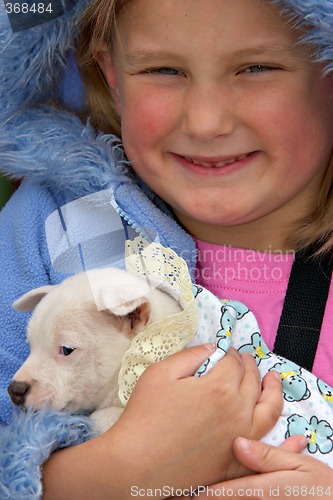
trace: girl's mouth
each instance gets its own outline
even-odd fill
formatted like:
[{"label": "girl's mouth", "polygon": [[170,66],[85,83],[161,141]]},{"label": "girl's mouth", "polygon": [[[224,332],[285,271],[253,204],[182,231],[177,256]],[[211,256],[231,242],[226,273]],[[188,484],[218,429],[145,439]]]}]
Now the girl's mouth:
[{"label": "girl's mouth", "polygon": [[245,159],[257,153],[257,151],[252,152],[244,154],[238,156],[216,161],[205,159],[205,160],[197,157],[183,156],[185,160],[198,166],[213,168],[223,167],[231,164]]}]

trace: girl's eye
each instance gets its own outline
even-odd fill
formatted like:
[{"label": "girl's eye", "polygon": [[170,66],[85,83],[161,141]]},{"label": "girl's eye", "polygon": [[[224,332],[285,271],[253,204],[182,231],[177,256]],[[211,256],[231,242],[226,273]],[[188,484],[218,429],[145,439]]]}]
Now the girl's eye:
[{"label": "girl's eye", "polygon": [[266,65],[253,65],[248,67],[243,71],[246,73],[252,73],[250,74],[257,73],[261,73],[279,69],[277,67]]},{"label": "girl's eye", "polygon": [[69,356],[71,353],[75,351],[75,348],[70,347],[66,346],[60,346],[60,354],[65,356]]},{"label": "girl's eye", "polygon": [[159,74],[169,76],[177,76],[182,74],[180,70],[170,67],[161,67],[159,68],[154,68],[146,70],[145,73],[152,74]]}]

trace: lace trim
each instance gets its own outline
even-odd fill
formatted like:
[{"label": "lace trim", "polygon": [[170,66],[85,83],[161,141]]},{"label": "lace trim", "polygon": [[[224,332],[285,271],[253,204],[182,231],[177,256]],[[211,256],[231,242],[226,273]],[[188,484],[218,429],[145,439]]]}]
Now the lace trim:
[{"label": "lace trim", "polygon": [[125,258],[127,271],[149,278],[150,285],[159,288],[168,293],[181,305],[183,311],[162,321],[155,322],[134,338],[129,349],[123,357],[118,381],[119,387],[119,396],[122,403],[125,406],[139,377],[148,366],[169,356],[183,349],[196,334],[198,327],[197,306],[192,291],[192,285],[186,262],[172,250],[154,242],[150,244],[138,236],[135,240],[126,242]]}]

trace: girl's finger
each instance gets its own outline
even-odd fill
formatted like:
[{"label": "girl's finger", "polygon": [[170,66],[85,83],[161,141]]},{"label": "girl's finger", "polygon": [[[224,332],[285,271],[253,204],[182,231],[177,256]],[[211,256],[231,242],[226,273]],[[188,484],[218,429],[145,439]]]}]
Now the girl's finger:
[{"label": "girl's finger", "polygon": [[262,382],[262,391],[254,411],[253,422],[254,424],[253,428],[254,434],[251,436],[255,439],[260,438],[272,429],[280,416],[283,408],[283,402],[281,380],[280,375],[277,371],[274,371],[267,373]]},{"label": "girl's finger", "polygon": [[149,376],[154,377],[155,370],[158,371],[158,375],[160,378],[164,375],[168,378],[175,379],[179,379],[191,376],[197,371],[204,362],[215,350],[215,344],[210,343],[200,345],[188,348],[170,356],[163,360],[148,367],[143,374],[142,377],[147,377]]}]

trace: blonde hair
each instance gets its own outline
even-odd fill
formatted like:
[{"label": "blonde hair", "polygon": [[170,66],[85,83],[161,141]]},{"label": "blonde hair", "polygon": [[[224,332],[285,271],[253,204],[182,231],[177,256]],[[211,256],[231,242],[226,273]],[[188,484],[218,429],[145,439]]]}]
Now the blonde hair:
[{"label": "blonde hair", "polygon": [[[309,212],[307,216],[299,220],[297,224],[291,228],[291,236],[286,241],[297,250],[302,250],[312,246],[316,247],[315,255],[319,255],[331,250],[333,246],[333,198],[332,194],[333,186],[333,156],[332,154],[328,165],[322,177],[321,187],[315,204]],[[333,130],[332,132],[332,141],[333,139]]]},{"label": "blonde hair", "polygon": [[[120,119],[115,111],[110,91],[101,71],[95,59],[94,40],[100,40],[108,44],[111,54],[114,39],[117,33],[116,20],[118,15],[130,0],[94,0],[89,6],[82,17],[79,24],[80,33],[77,46],[77,59],[84,82],[87,112],[94,127],[106,133],[111,133],[121,137],[121,130]],[[288,235],[286,244],[297,250],[303,250],[311,246],[315,246],[317,255],[331,249],[333,245],[333,198],[332,194],[333,182],[333,155],[323,175],[321,187],[316,203],[305,217],[292,226],[285,224]],[[332,150],[333,148],[333,130],[332,132]]]},{"label": "blonde hair", "polygon": [[95,59],[96,53],[93,41],[100,40],[106,43],[110,48],[111,53],[114,38],[116,31],[116,18],[129,0],[98,0],[92,2],[84,13],[79,22],[79,35],[76,53],[77,60],[84,83],[86,111],[90,118],[93,126],[97,129],[107,133],[111,133],[121,137],[121,130],[119,117],[115,111],[111,93],[102,73]]}]

